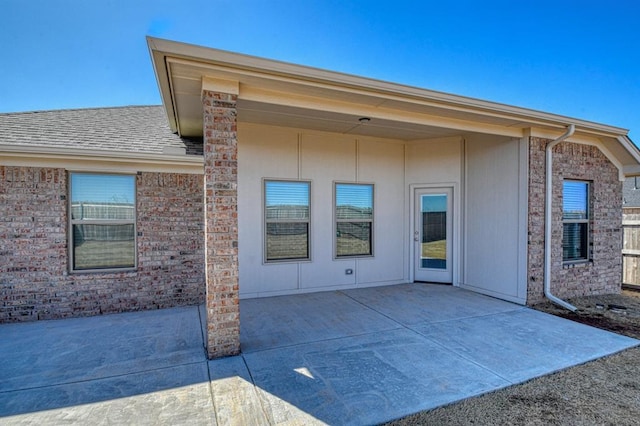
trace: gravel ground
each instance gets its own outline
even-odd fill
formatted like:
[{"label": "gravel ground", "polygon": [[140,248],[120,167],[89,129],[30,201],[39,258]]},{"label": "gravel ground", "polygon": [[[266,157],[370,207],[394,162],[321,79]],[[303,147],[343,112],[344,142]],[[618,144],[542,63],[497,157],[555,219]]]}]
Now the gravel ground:
[{"label": "gravel ground", "polygon": [[[390,423],[390,425],[594,425],[640,425],[640,348],[636,347],[611,356],[568,369],[524,383],[447,406],[419,413]],[[636,338],[640,338],[640,292],[625,290],[622,294],[584,297],[568,300],[579,309],[577,313],[571,313],[548,303],[534,306],[536,309]]]}]

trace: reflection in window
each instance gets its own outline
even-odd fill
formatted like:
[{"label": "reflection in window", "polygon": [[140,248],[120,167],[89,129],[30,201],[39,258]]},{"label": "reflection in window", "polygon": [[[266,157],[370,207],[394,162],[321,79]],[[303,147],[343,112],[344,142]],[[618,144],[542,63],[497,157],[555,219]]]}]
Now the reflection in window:
[{"label": "reflection in window", "polygon": [[421,196],[422,229],[421,252],[421,268],[447,269],[447,266],[447,206],[447,194],[429,194]]},{"label": "reflection in window", "polygon": [[373,184],[357,184],[335,183],[336,253],[336,257],[361,256],[369,256],[373,254],[372,246],[373,212]]},{"label": "reflection in window", "polygon": [[586,182],[565,180],[563,183],[563,238],[562,242],[563,252],[563,261],[568,262],[585,260],[589,260],[589,184]]},{"label": "reflection in window", "polygon": [[71,193],[70,211],[71,233],[71,269],[75,271],[80,270],[123,268],[135,268],[135,235],[135,176],[80,173],[72,173],[70,177]]},{"label": "reflection in window", "polygon": [[309,232],[310,210],[310,183],[299,181],[275,181],[269,180],[264,182],[265,210],[265,261],[303,260],[309,259]]}]

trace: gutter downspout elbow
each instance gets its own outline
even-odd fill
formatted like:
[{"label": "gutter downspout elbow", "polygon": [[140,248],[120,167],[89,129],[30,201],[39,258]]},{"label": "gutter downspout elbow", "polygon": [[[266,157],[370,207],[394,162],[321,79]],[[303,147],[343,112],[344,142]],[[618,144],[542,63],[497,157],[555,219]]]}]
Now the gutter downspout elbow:
[{"label": "gutter downspout elbow", "polygon": [[551,292],[551,247],[552,225],[552,193],[553,187],[552,183],[553,158],[552,151],[553,147],[560,143],[574,134],[575,130],[575,124],[570,124],[563,135],[547,144],[545,151],[546,155],[546,173],[545,216],[545,234],[544,265],[544,295],[552,302],[573,312],[578,308],[555,296]]}]

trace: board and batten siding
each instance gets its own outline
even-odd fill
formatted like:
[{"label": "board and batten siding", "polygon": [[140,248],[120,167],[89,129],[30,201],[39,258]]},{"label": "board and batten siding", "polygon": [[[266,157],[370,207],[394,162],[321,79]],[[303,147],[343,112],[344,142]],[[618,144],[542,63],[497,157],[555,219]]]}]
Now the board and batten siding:
[{"label": "board and batten siding", "polygon": [[[404,191],[404,144],[399,141],[378,139],[255,124],[241,123],[238,128],[239,151],[238,204],[240,297],[247,298],[355,287],[392,284],[406,282],[405,251],[406,240],[404,228],[406,221]],[[310,261],[265,263],[263,257],[264,236],[263,201],[263,179],[299,179],[311,182]],[[374,184],[374,257],[334,259],[334,182],[357,182]],[[353,274],[346,274],[347,269],[353,270]]]},{"label": "board and batten siding", "polygon": [[[413,141],[407,143],[406,152],[406,165],[405,182],[408,211],[413,210],[408,206],[412,204],[413,190],[420,188],[453,188],[453,234],[450,241],[453,245],[453,262],[452,285],[458,285],[462,272],[462,261],[461,257],[462,237],[461,220],[463,207],[462,202],[462,161],[464,149],[464,141],[463,137],[455,136]],[[410,269],[414,267],[413,260],[415,247],[411,245],[408,249],[407,267],[411,276]],[[411,221],[415,223],[415,218],[412,214],[411,219],[407,224],[406,232],[410,237],[413,230]],[[407,218],[411,215],[407,213]]]},{"label": "board and batten siding", "polygon": [[492,296],[522,304],[526,303],[527,289],[527,239],[526,229],[527,217],[527,140],[484,136],[467,137],[465,153],[465,200],[466,212],[464,224],[465,270],[462,287]]}]

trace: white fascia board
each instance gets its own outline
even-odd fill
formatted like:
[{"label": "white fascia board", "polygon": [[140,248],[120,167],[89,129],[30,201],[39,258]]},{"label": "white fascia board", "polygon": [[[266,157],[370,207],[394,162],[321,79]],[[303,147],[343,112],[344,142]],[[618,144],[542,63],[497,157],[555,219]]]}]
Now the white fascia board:
[{"label": "white fascia board", "polygon": [[444,109],[465,110],[479,114],[493,115],[498,112],[516,120],[529,121],[542,121],[551,127],[563,128],[572,123],[584,131],[602,133],[611,136],[626,135],[629,130],[593,122],[495,102],[430,90],[394,83],[278,61],[162,39],[147,37],[151,51],[162,52],[163,57],[170,57],[174,60],[183,59],[198,66],[217,65],[229,72],[249,72],[267,77],[286,77],[295,81],[319,84],[327,84],[334,88],[349,88],[384,94],[425,101],[434,101]]},{"label": "white fascia board", "polygon": [[172,90],[170,86],[167,65],[164,59],[164,55],[154,48],[154,42],[152,38],[147,36],[147,41],[152,64],[156,78],[163,105],[167,114],[167,117],[170,128],[173,133],[177,132],[177,118],[172,97]]},{"label": "white fascia board", "polygon": [[640,176],[640,165],[632,165],[630,166],[625,166],[623,170],[623,171],[625,178]]},{"label": "white fascia board", "polygon": [[624,135],[625,136],[617,136],[617,139],[620,144],[631,154],[636,161],[640,164],[640,150],[631,140],[628,136]]},{"label": "white fascia board", "polygon": [[28,146],[13,145],[9,146],[0,146],[0,165],[34,165],[39,164],[43,166],[54,163],[61,167],[68,163],[84,162],[90,166],[91,163],[102,163],[119,164],[125,167],[129,165],[144,166],[145,170],[170,171],[189,173],[202,173],[204,161],[202,156],[155,154],[118,151],[80,150],[76,149],[51,147],[44,148]]}]

